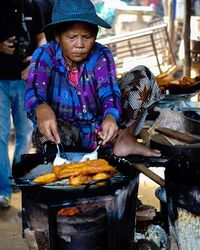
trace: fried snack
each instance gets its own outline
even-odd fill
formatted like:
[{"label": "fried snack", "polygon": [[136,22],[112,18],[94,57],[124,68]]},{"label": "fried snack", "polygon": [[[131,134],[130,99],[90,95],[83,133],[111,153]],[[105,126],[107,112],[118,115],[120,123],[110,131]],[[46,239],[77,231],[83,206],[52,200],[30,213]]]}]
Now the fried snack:
[{"label": "fried snack", "polygon": [[195,83],[196,82],[197,82],[195,78],[191,78],[186,76],[183,76],[181,80],[179,80],[179,84],[182,85],[191,85]]},{"label": "fried snack", "polygon": [[58,180],[57,176],[53,173],[47,173],[49,174],[45,174],[37,177],[32,181],[38,184],[46,184],[54,182]]},{"label": "fried snack", "polygon": [[114,174],[116,171],[114,167],[110,166],[108,162],[106,160],[102,159],[99,159],[95,160],[89,160],[84,162],[80,162],[68,164],[62,164],[60,168],[58,167],[53,167],[52,169],[53,173],[57,176],[57,178],[61,179],[79,176],[80,175],[92,175],[100,173],[107,173]]},{"label": "fried snack", "polygon": [[77,186],[89,183],[89,182],[98,180],[102,180],[110,178],[110,175],[107,173],[99,173],[92,176],[86,175],[81,175],[71,178],[70,177],[69,184],[73,186]]},{"label": "fried snack", "polygon": [[187,89],[192,86],[196,84],[199,84],[200,80],[200,75],[193,78],[192,78],[188,76],[184,76],[180,79],[175,79],[171,76],[170,75],[166,76],[166,77],[161,74],[157,76],[156,77],[157,83],[161,91],[161,92],[165,92],[165,90],[168,90],[173,92],[174,93],[182,92],[182,93]]},{"label": "fried snack", "polygon": [[91,180],[92,182],[92,180],[91,176],[83,175],[79,175],[79,176],[71,178],[70,177],[69,184],[73,186],[77,186],[89,183]]},{"label": "fried snack", "polygon": [[169,77],[165,78],[162,78],[156,77],[157,83],[161,91],[165,91],[167,88],[171,86],[171,84],[176,85],[174,84],[178,85],[179,84],[177,80],[177,83],[176,83],[174,78]]},{"label": "fried snack", "polygon": [[74,162],[55,166],[52,167],[52,171],[55,173],[67,168],[68,169],[73,169],[77,167],[88,165],[102,165],[104,164],[109,165],[107,161],[103,159],[98,159],[94,160],[90,160],[81,162]]},{"label": "fried snack", "polygon": [[102,180],[110,178],[110,175],[107,173],[100,173],[92,176],[92,180]]},{"label": "fried snack", "polygon": [[[100,174],[93,175],[92,178],[93,181],[99,181],[108,179],[112,176],[107,173],[98,173]],[[106,184],[106,182],[103,182],[104,181],[95,184],[98,186],[102,186]]]}]

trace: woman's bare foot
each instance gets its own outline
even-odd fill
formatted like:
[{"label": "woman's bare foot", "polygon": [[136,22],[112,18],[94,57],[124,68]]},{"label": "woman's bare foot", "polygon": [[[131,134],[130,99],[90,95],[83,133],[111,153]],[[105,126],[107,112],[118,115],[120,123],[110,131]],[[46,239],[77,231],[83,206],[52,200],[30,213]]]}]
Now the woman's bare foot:
[{"label": "woman's bare foot", "polygon": [[159,157],[161,156],[161,152],[159,150],[151,149],[141,143],[137,142],[129,133],[128,135],[123,129],[117,138],[113,148],[113,153],[117,156],[126,157],[124,156],[133,155],[140,155],[150,157]]}]

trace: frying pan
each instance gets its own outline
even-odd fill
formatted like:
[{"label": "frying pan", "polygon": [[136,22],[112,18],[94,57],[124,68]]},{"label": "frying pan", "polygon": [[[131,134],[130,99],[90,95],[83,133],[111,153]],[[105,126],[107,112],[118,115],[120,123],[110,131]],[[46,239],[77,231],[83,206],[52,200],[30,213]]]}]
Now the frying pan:
[{"label": "frying pan", "polygon": [[[31,154],[26,154],[22,155],[21,160],[21,161],[15,164],[12,169],[12,174],[13,178],[18,178],[30,173],[30,171],[39,165],[43,165],[44,166],[49,163],[53,163],[57,153],[57,149],[56,144],[50,144],[47,149],[43,152],[39,152]],[[73,147],[73,150],[71,147],[65,146],[67,147],[63,148],[64,152],[71,152],[71,155],[70,155],[68,160],[72,161],[72,157],[73,159],[75,154],[77,157],[77,161],[78,161],[82,158],[85,153],[87,153],[91,152],[90,150],[82,148],[77,147]],[[63,156],[63,150],[60,155]],[[81,152],[78,154],[76,153]]]},{"label": "frying pan", "polygon": [[[133,155],[125,158],[115,156],[109,149],[99,150],[99,158],[103,158],[107,160],[111,165],[116,166],[118,170],[122,173],[123,176],[129,176],[134,175],[135,170],[140,173],[142,173],[163,187],[165,183],[163,179],[147,167],[154,166],[159,166],[165,164],[170,159],[161,157],[147,157],[137,156]],[[50,172],[51,170],[48,164],[44,164],[44,155],[36,153],[37,154],[33,154],[25,155],[19,163],[14,166],[12,172],[13,176],[16,180],[16,182],[26,184],[35,185],[30,181],[39,174],[37,173],[37,169],[41,170],[45,169]],[[66,152],[62,155],[70,161],[79,161],[86,152],[78,152]],[[34,173],[34,170],[37,174],[37,175],[33,177],[32,175],[30,178],[30,172]],[[52,162],[54,161],[51,155],[48,159],[52,158]],[[56,151],[54,155],[55,158]]]}]

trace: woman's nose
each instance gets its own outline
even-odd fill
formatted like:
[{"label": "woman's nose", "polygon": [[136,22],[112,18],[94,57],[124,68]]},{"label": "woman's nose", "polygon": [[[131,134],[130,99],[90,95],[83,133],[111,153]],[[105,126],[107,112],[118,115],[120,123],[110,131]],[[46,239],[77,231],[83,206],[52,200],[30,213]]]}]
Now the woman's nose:
[{"label": "woman's nose", "polygon": [[82,37],[78,37],[76,42],[76,46],[79,47],[84,47],[84,42]]}]

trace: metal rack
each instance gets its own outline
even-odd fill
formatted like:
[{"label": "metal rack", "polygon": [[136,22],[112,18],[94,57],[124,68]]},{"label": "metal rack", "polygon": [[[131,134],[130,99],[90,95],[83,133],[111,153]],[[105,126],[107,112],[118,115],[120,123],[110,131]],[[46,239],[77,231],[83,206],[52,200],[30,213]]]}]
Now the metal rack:
[{"label": "metal rack", "polygon": [[97,40],[101,43],[105,45],[110,48],[113,54],[115,61],[118,75],[122,74],[126,72],[135,66],[142,64],[150,68],[155,75],[166,72],[175,66],[176,66],[176,62],[170,42],[167,30],[167,24],[161,24],[154,26],[120,35],[117,35]]}]

